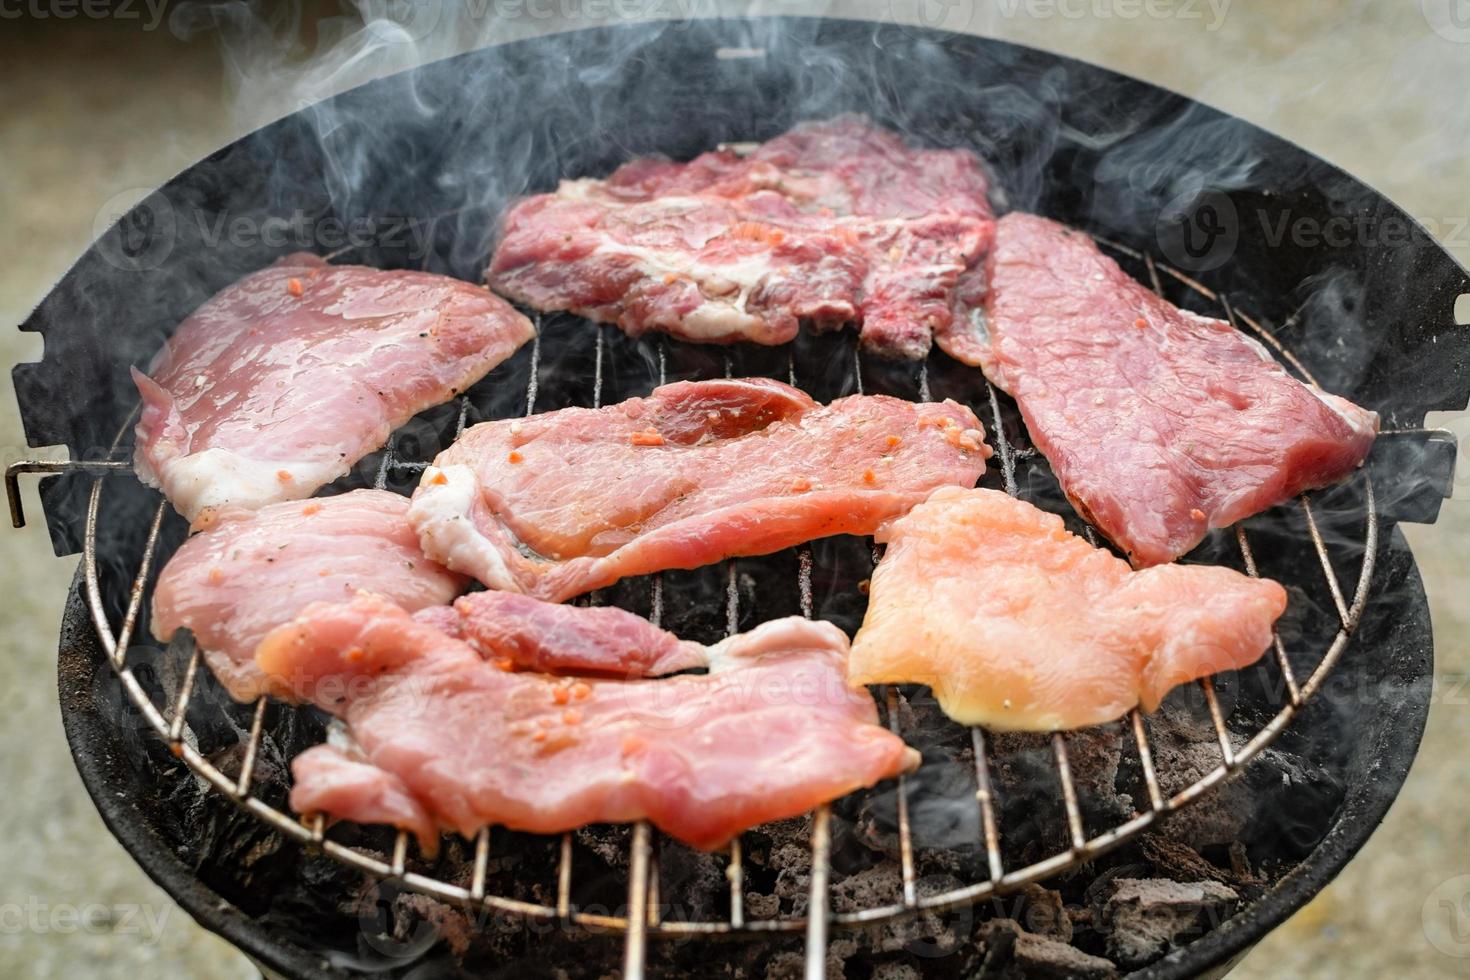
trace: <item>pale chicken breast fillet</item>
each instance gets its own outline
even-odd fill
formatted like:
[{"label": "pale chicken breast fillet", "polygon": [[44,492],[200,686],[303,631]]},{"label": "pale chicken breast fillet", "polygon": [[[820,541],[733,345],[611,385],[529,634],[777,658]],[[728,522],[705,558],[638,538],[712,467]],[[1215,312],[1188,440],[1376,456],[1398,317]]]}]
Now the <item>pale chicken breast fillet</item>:
[{"label": "pale chicken breast fillet", "polygon": [[294,254],[225,288],[182,322],[147,373],[132,371],[144,404],[137,427],[136,470],[145,483],[161,488],[179,512],[192,522],[208,508],[229,505],[248,507],[303,497],[347,473],[361,457],[385,443],[392,430],[423,410],[453,398],[504,360],[535,333],[531,323],[502,299],[471,283],[429,273],[331,265],[315,255]]},{"label": "pale chicken breast fillet", "polygon": [[425,471],[409,512],[427,554],[491,587],[558,601],[630,576],[677,568],[694,568],[732,556],[765,554],[831,534],[870,534],[884,521],[904,512],[942,485],[974,486],[991,451],[971,410],[952,401],[918,404],[883,396],[849,396],[824,407],[788,385],[765,378],[669,383],[648,396],[597,409],[569,408],[515,420],[482,423],[469,429]]},{"label": "pale chicken breast fillet", "polygon": [[1115,720],[1137,705],[1153,711],[1173,686],[1255,662],[1272,642],[1272,625],[1287,607],[1286,591],[1277,583],[1211,565],[1162,565],[1135,572],[1127,562],[1067,531],[1061,518],[998,491],[943,489],[874,536],[888,548],[871,581],[869,610],[852,647],[849,679],[854,683],[916,683],[930,685],[943,710],[958,722],[1004,730],[1050,731],[1085,727]]},{"label": "pale chicken breast fillet", "polygon": [[154,635],[166,643],[180,627],[191,630],[208,666],[233,697],[246,702],[270,691],[268,683],[253,661],[254,649],[270,630],[290,620],[305,606],[316,601],[347,601],[361,589],[379,593],[411,611],[448,604],[467,582],[425,557],[406,518],[408,499],[392,492],[362,489],[335,496],[271,504],[253,512],[231,507],[212,512],[207,526],[184,543],[167,562],[153,591],[151,624]]},{"label": "pale chicken breast fillet", "polygon": [[387,821],[424,837],[423,812],[440,828],[471,836],[487,824],[540,833],[558,833],[590,823],[646,820],[694,848],[716,849],[747,828],[796,814],[916,766],[919,756],[879,724],[871,696],[845,682],[847,638],[833,625],[794,618],[767,623],[707,649],[710,673],[653,680],[578,679],[502,669],[465,644],[378,597],[362,595],[347,603],[313,605],[265,639],[256,655],[259,667],[289,687],[293,697],[314,703],[344,721],[354,747],[350,757],[331,745],[312,748],[293,761],[292,808],[354,820]]}]

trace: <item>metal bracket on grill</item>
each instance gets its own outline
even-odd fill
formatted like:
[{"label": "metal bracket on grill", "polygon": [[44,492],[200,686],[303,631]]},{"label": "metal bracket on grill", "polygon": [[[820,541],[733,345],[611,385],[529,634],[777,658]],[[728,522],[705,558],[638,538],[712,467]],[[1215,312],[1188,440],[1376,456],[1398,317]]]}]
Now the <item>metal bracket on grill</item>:
[{"label": "metal bracket on grill", "polygon": [[3,476],[13,529],[23,528],[26,524],[18,476],[25,474],[59,475],[74,472],[95,473],[99,475],[131,471],[131,464],[125,461],[84,461],[27,459],[12,462],[6,468]]},{"label": "metal bracket on grill", "polygon": [[1436,522],[1443,501],[1452,497],[1458,453],[1456,433],[1444,428],[1409,428],[1382,430],[1365,464],[1371,472],[1380,498],[1380,512],[1385,520],[1392,523],[1405,522],[1428,524]]}]

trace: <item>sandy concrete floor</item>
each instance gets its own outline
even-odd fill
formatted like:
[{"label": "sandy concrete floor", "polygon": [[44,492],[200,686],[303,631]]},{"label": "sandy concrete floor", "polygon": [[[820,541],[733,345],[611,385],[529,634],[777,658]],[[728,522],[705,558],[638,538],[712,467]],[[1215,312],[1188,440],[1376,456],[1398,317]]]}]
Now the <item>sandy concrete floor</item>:
[{"label": "sandy concrete floor", "polygon": [[[1121,0],[998,3],[983,10],[925,0],[832,5],[873,18],[910,15],[921,3],[947,26],[1001,36],[1093,60],[1177,89],[1280,132],[1359,175],[1423,219],[1445,229],[1470,212],[1462,191],[1470,184],[1470,102],[1462,96],[1470,73],[1470,47],[1451,26],[1436,34],[1418,2],[1155,3],[1156,16],[1128,16],[1144,6]],[[20,976],[250,976],[254,971],[238,953],[195,925],[150,883],[104,830],[71,767],[56,709],[53,653],[60,605],[76,559],[54,559],[40,527],[0,534],[0,802],[0,973]],[[136,20],[0,23],[0,64],[6,65],[6,98],[0,102],[0,221],[13,232],[0,273],[0,323],[16,324],[91,238],[95,217],[109,199],[156,185],[254,121],[286,110],[291,94],[251,88],[247,102],[228,110],[219,58],[209,43],[184,44],[166,30],[144,31]],[[1470,858],[1470,765],[1463,747],[1470,742],[1470,507],[1452,501],[1435,529],[1408,528],[1429,589],[1436,624],[1440,685],[1419,762],[1383,828],[1339,880],[1258,948],[1238,970],[1237,976],[1464,976],[1470,968]],[[5,462],[27,455],[7,377],[0,399],[0,449]],[[0,330],[0,360],[10,364],[39,356],[36,338]],[[382,59],[339,74],[332,86],[388,64]],[[1470,233],[1449,243],[1463,261],[1470,258]],[[797,5],[766,3],[761,12],[797,12]],[[1470,427],[1460,415],[1445,422],[1465,435]],[[1428,15],[1447,5],[1425,0]]]}]

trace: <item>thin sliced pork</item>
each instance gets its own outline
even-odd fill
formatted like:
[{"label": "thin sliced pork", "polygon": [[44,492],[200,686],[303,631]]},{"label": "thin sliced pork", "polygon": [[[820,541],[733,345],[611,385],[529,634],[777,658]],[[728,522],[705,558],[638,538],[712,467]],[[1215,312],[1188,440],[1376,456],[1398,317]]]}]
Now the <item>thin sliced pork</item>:
[{"label": "thin sliced pork", "polygon": [[[557,833],[590,823],[647,820],[695,848],[716,849],[750,826],[803,813],[819,804],[914,767],[919,756],[879,724],[871,696],[845,684],[847,639],[834,625],[795,618],[771,622],[708,649],[709,674],[653,680],[581,680],[502,670],[462,642],[377,597],[362,595],[345,604],[316,604],[267,638],[257,653],[258,664],[284,687],[344,720],[356,749],[349,768],[340,749],[319,745],[294,761],[293,808],[354,820],[385,820],[426,837],[415,807],[401,805],[400,792],[406,794],[442,828],[470,836],[492,823],[530,832]],[[375,780],[359,766],[380,770]]]},{"label": "thin sliced pork", "polygon": [[293,254],[216,294],[178,327],[148,374],[132,371],[144,404],[137,428],[136,470],[145,483],[159,488],[191,523],[208,508],[226,505],[249,507],[304,497],[342,475],[416,413],[453,398],[513,353],[535,331],[529,321],[502,299],[471,283],[428,273],[330,265],[314,255]]},{"label": "thin sliced pork", "polygon": [[732,556],[766,554],[816,538],[837,534],[868,534],[944,485],[973,486],[990,452],[974,413],[953,402],[918,404],[882,396],[851,396],[822,407],[794,388],[766,378],[666,384],[647,396],[599,409],[568,408],[523,419],[475,425],[426,469],[409,513],[428,555],[495,588],[557,601],[633,576],[665,569],[698,567]]},{"label": "thin sliced pork", "polygon": [[422,611],[415,616],[466,642],[485,658],[504,666],[514,666],[546,673],[590,674],[630,677],[654,677],[707,665],[707,648],[681,639],[640,616],[615,607],[583,607],[550,602],[511,592],[492,590],[471,593],[456,600],[453,606]]},{"label": "thin sliced pork", "polygon": [[993,224],[981,162],[969,151],[909,148],[895,135],[852,115],[824,122],[806,123],[745,153],[726,147],[681,164],[651,157],[631,161],[605,180],[564,180],[556,193],[527,198],[510,209],[487,278],[497,291],[541,310],[568,310],[621,327],[633,336],[654,329],[692,341],[779,344],[793,339],[803,319],[823,328],[859,321],[864,345],[883,354],[919,359],[929,350],[932,332],[949,329],[959,277],[975,266],[990,242]]},{"label": "thin sliced pork", "polygon": [[208,527],[186,541],[172,556],[160,574],[152,602],[152,631],[166,643],[180,627],[190,629],[209,667],[233,697],[247,702],[269,691],[266,679],[253,662],[254,649],[270,630],[290,620],[313,601],[347,601],[360,589],[382,594],[408,610],[445,606],[460,592],[466,581],[425,557],[407,520],[408,499],[395,493],[364,489],[316,500],[280,502],[253,512],[231,507],[212,512]]},{"label": "thin sliced pork", "polygon": [[1338,481],[1353,471],[1372,447],[1378,427],[1377,414],[1295,380],[1256,342],[1227,323],[1179,309],[1129,277],[1086,236],[1044,218],[1014,212],[1001,219],[989,265],[984,317],[972,321],[973,330],[939,339],[953,357],[982,366],[988,378],[1016,399],[1033,440],[1054,468],[1064,491],[1082,514],[1141,567],[1170,561],[1198,545],[1209,528],[1224,527],[1310,489]]},{"label": "thin sliced pork", "polygon": [[1287,594],[1279,584],[1215,566],[1168,565],[1133,571],[1126,562],[1066,531],[1061,518],[997,491],[943,489],[875,536],[888,547],[871,580],[869,611],[852,647],[849,679],[854,683],[921,683],[930,685],[944,711],[957,721],[1002,730],[1048,731],[1085,727],[1115,720],[1137,705],[1152,712],[1171,688],[1187,681],[1254,663],[1272,642],[1272,625],[1286,608]]}]

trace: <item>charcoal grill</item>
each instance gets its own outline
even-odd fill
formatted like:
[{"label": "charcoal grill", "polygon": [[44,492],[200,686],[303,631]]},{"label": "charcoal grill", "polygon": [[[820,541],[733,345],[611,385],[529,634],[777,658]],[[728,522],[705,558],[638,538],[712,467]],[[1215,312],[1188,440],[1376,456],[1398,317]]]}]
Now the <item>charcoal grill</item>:
[{"label": "charcoal grill", "polygon": [[[148,871],[200,920],[273,970],[293,975],[337,975],[355,964],[327,955],[331,929],[294,925],[261,894],[299,871],[323,882],[350,871],[477,911],[619,937],[622,974],[639,977],[659,941],[803,939],[807,977],[823,976],[832,935],[970,907],[1033,882],[1079,873],[1241,772],[1279,738],[1341,772],[1341,786],[1288,872],[1258,901],[1143,972],[1174,977],[1222,969],[1332,877],[1373,831],[1408,771],[1426,714],[1433,654],[1423,592],[1397,522],[1433,520],[1451,482],[1453,437],[1424,426],[1425,412],[1466,406],[1466,341],[1452,314],[1467,274],[1433,244],[1271,249],[1243,224],[1232,262],[1196,273],[1157,256],[1187,254],[1157,218],[1182,187],[1227,198],[1234,213],[1408,221],[1391,203],[1302,150],[1184,98],[1086,64],[999,42],[856,22],[786,18],[626,26],[499,46],[370,84],[266,127],[184,172],[104,234],[22,327],[46,335],[46,358],[15,370],[29,442],[67,445],[69,462],[18,462],[6,473],[14,521],[22,523],[16,477],[36,471],[57,554],[83,553],[62,626],[61,705],[77,766],[109,826]],[[833,860],[836,833],[864,803],[845,800],[811,814],[806,899],[792,914],[748,915],[741,840],[722,858],[729,898],[720,915],[678,916],[660,885],[661,842],[645,823],[630,829],[620,909],[577,900],[580,845],[573,834],[540,844],[488,831],[449,849],[461,862],[426,864],[406,836],[299,819],[284,806],[280,769],[292,751],[322,735],[310,712],[267,703],[231,705],[186,641],[162,651],[147,643],[147,603],[155,571],[183,536],[182,521],[131,476],[132,363],[144,364],[174,324],[213,291],[286,250],[262,241],[210,241],[217,219],[291,214],[425,230],[422,249],[388,234],[341,257],[370,265],[423,267],[478,280],[496,216],[510,197],[653,150],[684,158],[719,142],[769,138],[798,120],[859,110],[923,143],[972,146],[991,162],[1006,202],[1084,227],[1133,273],[1178,304],[1224,317],[1262,341],[1296,375],[1380,411],[1385,431],[1368,465],[1348,482],[1213,535],[1194,556],[1278,578],[1292,588],[1293,611],[1262,666],[1197,686],[1199,715],[1220,749],[1214,768],[1176,788],[1154,766],[1149,720],[1134,712],[1120,724],[1139,780],[1137,813],[1097,827],[1074,771],[1071,735],[1051,735],[1052,797],[1039,837],[1058,846],[1014,855],[986,732],[950,731],[972,769],[974,876],[952,888],[921,888],[923,771],[868,795],[892,830],[893,898],[835,910],[829,898],[847,872]],[[756,374],[788,379],[823,400],[856,390],[965,401],[986,424],[997,458],[986,482],[1065,514],[1076,531],[1093,534],[1066,506],[1044,461],[1029,445],[1013,404],[974,372],[937,355],[917,366],[864,359],[848,334],[801,338],[785,348],[699,348],[555,316],[537,319],[537,339],[456,402],[419,417],[331,490],[366,485],[409,491],[427,459],[473,421],[623,399],[671,379]],[[862,614],[858,586],[877,557],[868,543],[840,541],[617,585],[593,599],[628,606],[693,638],[710,639],[781,614],[823,615],[852,630]],[[519,846],[546,850],[549,874],[506,886],[499,859]],[[900,733],[923,689],[877,689],[887,724]]]}]

